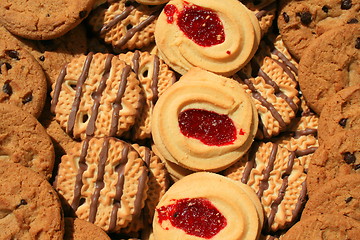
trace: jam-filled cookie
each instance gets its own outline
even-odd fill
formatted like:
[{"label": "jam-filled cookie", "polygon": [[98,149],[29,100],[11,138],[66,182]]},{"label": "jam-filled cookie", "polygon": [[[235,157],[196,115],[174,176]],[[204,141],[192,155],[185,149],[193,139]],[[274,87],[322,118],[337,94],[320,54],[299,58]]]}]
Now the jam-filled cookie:
[{"label": "jam-filled cookie", "polygon": [[141,89],[137,78],[131,67],[117,57],[111,54],[93,53],[86,54],[74,59],[69,63],[63,67],[56,82],[53,86],[51,111],[56,115],[55,117],[61,126],[68,134],[76,139],[84,139],[88,136],[120,136],[125,132],[129,130],[134,123],[140,109],[142,100]]},{"label": "jam-filled cookie", "polygon": [[158,19],[155,31],[155,40],[158,48],[159,54],[168,65],[181,74],[186,73],[191,67],[198,67],[226,76],[230,76],[244,66],[254,54],[259,44],[261,33],[258,20],[252,12],[238,0],[227,0],[220,2],[216,0],[201,1],[197,0],[186,1],[182,0],[173,0],[168,2]]},{"label": "jam-filled cookie", "polygon": [[177,82],[170,87],[159,99],[154,108],[152,119],[152,136],[157,149],[165,159],[192,170],[199,171],[203,170],[212,171],[219,171],[227,167],[239,159],[249,148],[253,141],[257,128],[258,119],[255,107],[250,97],[239,83],[231,79],[197,68],[193,68]]},{"label": "jam-filled cookie", "polygon": [[262,209],[259,201],[252,190],[248,191],[247,186],[215,173],[202,172],[198,172],[185,177],[171,186],[160,201],[156,208],[153,224],[154,238],[160,240],[171,239],[173,235],[181,239],[205,239],[224,240],[257,239],[260,233],[262,220]]}]

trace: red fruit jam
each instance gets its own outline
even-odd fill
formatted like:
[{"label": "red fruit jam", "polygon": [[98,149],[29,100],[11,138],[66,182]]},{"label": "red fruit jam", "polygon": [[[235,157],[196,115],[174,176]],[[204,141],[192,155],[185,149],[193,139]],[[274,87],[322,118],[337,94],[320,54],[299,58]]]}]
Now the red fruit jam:
[{"label": "red fruit jam", "polygon": [[200,46],[207,47],[223,43],[225,39],[225,34],[223,25],[220,19],[217,14],[213,11],[196,5],[185,5],[182,11],[178,12],[177,7],[171,4],[165,6],[164,11],[167,17],[167,23],[173,23],[174,19],[174,14],[177,13],[177,24],[182,32],[190,39]]},{"label": "red fruit jam", "polygon": [[180,130],[184,136],[194,138],[199,140],[203,143],[210,146],[221,146],[231,144],[236,140],[236,134],[237,136],[236,128],[232,120],[226,115],[219,114],[214,112],[200,109],[188,109],[179,113],[178,119]]},{"label": "red fruit jam", "polygon": [[175,227],[183,230],[188,234],[207,239],[211,238],[217,234],[228,224],[226,219],[209,200],[202,198],[185,198],[178,200],[173,204],[161,207],[157,209],[158,217],[158,221],[160,224],[164,221],[169,220],[171,224]]}]

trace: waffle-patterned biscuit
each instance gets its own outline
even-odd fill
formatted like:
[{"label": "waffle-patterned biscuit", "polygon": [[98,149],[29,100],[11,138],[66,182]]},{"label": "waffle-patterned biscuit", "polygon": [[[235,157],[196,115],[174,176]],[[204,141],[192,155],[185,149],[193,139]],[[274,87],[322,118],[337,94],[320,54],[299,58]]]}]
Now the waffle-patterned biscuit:
[{"label": "waffle-patterned biscuit", "polygon": [[148,176],[148,169],[144,162],[136,151],[126,142],[110,137],[103,138],[88,138],[76,145],[72,150],[62,157],[54,187],[71,206],[79,218],[91,222],[108,232],[117,232],[126,226],[139,215],[144,205],[146,197]]},{"label": "waffle-patterned biscuit", "polygon": [[65,229],[64,240],[84,240],[89,239],[90,235],[92,240],[110,240],[110,237],[99,227],[87,221],[78,218],[74,218],[66,217],[65,220]]},{"label": "waffle-patterned biscuit", "polygon": [[132,49],[145,47],[154,41],[155,37],[154,38],[155,25],[162,6],[157,6],[153,7],[138,3],[133,0],[120,0],[118,1],[112,1],[111,3],[99,5],[88,18],[88,23],[94,32],[98,34],[100,38],[104,39],[105,42],[111,45],[116,52],[126,49]]},{"label": "waffle-patterned biscuit", "polygon": [[255,107],[250,97],[239,83],[231,79],[197,68],[193,68],[177,82],[170,87],[159,99],[154,108],[152,119],[152,134],[154,142],[160,154],[167,160],[194,171],[220,171],[238,160],[249,148],[253,141],[257,128],[257,116]]},{"label": "waffle-patterned biscuit", "polygon": [[63,68],[56,83],[53,85],[51,110],[55,115],[62,128],[65,129],[68,134],[76,139],[84,139],[88,136],[120,136],[130,128],[134,124],[139,110],[142,97],[140,86],[135,74],[131,71],[131,67],[117,57],[111,54],[93,53],[89,53],[73,60]]},{"label": "waffle-patterned biscuit", "polygon": [[264,208],[265,214],[265,222],[263,232],[267,233],[275,232],[282,229],[286,229],[297,221],[305,202],[306,192],[306,175],[304,172],[304,168],[296,157],[295,153],[290,151],[276,143],[266,142],[268,143],[257,143],[253,145],[248,154],[239,161],[224,171],[224,175],[230,178],[246,184],[253,188],[260,200]]},{"label": "waffle-patterned biscuit", "polygon": [[155,38],[159,53],[162,59],[171,67],[180,74],[184,74],[193,67],[199,67],[212,72],[226,76],[230,76],[246,65],[254,54],[260,41],[261,36],[261,32],[258,20],[252,12],[238,0],[227,0],[220,2],[216,0],[201,1],[197,0],[186,1],[182,0],[171,0],[164,8],[156,24],[155,33]]},{"label": "waffle-patterned biscuit", "polygon": [[56,192],[45,178],[32,170],[19,164],[0,161],[0,239],[31,239],[48,240],[46,239],[63,240],[64,226],[63,214],[58,196]]},{"label": "waffle-patterned biscuit", "polygon": [[299,108],[300,100],[298,96],[297,71],[297,64],[291,57],[284,46],[280,36],[274,36],[270,35],[264,37],[255,56],[246,67],[233,77],[238,80],[247,88],[247,92],[252,95],[259,114],[259,130],[257,134],[257,139],[268,139],[286,130],[287,126],[291,124],[293,118],[294,119]]},{"label": "waffle-patterned biscuit", "polygon": [[129,133],[131,139],[136,140],[150,138],[151,136],[151,117],[154,106],[157,100],[176,80],[174,72],[157,56],[146,52],[134,51],[136,52],[129,52],[125,54],[120,54],[119,58],[125,61],[129,65],[131,66],[136,75],[139,80],[145,96],[145,103],[141,110],[141,112],[137,118],[135,123]]},{"label": "waffle-patterned biscuit", "polygon": [[19,108],[8,104],[0,104],[0,161],[12,162],[19,163],[27,167],[28,167],[42,175],[47,179],[51,178],[54,165],[54,159],[55,157],[53,144],[49,136],[42,125],[38,121],[35,117]]}]

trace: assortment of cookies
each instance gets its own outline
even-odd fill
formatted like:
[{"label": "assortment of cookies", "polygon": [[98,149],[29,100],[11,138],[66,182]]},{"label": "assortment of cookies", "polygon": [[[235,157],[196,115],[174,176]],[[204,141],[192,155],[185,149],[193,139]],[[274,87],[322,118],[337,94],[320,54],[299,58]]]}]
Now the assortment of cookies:
[{"label": "assortment of cookies", "polygon": [[99,239],[128,240],[214,239],[225,240],[291,239],[356,239],[360,227],[359,196],[360,146],[360,1],[268,0],[128,0],[44,1],[2,0],[0,4],[0,226],[0,239]]}]

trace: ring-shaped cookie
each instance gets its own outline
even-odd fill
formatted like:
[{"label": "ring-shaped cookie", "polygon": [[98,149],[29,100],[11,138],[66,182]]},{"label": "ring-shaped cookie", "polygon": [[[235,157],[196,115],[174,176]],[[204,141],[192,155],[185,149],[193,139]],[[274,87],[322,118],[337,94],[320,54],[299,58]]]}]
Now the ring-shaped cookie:
[{"label": "ring-shaped cookie", "polygon": [[[183,0],[171,0],[165,7],[159,17],[155,30],[155,38],[159,51],[160,56],[176,71],[182,74],[186,73],[191,67],[197,66],[210,71],[226,76],[230,76],[241,68],[248,62],[255,52],[258,46],[261,34],[259,24],[254,14],[238,1],[230,0],[225,0],[226,3],[217,1],[205,1],[193,0],[184,2]],[[183,31],[183,27],[179,23],[189,9],[193,9],[203,15],[210,14],[204,18],[211,19],[210,23],[205,20],[204,25],[208,24],[211,30],[218,28],[215,34],[219,33],[222,27],[224,35],[215,35],[219,38],[223,37],[223,41],[207,42],[205,45],[198,41],[194,40]],[[195,23],[199,20],[194,20]]]},{"label": "ring-shaped cookie", "polygon": [[[161,155],[167,160],[171,161],[191,170],[198,171],[204,170],[217,172],[232,164],[246,152],[252,143],[257,127],[258,120],[255,108],[250,96],[244,90],[236,81],[226,78],[198,68],[193,68],[177,82],[170,87],[159,99],[154,108],[152,124],[152,133],[154,142]],[[234,140],[227,142],[210,144],[204,142],[199,138],[186,136],[182,131],[180,127],[180,114],[193,109],[203,110],[221,115],[226,116],[232,121],[234,129]]]}]

